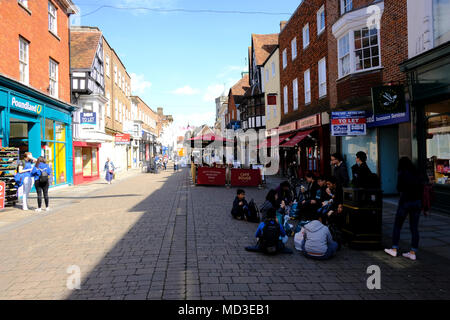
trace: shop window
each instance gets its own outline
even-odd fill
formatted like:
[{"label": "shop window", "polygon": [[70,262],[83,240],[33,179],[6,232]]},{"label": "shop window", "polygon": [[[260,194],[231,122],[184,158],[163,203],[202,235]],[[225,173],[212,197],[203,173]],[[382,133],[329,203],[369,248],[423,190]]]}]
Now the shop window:
[{"label": "shop window", "polygon": [[447,112],[449,100],[444,103],[427,106],[426,110],[427,122],[427,171],[430,181],[434,183],[450,185],[450,113]]},{"label": "shop window", "polygon": [[65,124],[57,122],[56,123],[55,127],[56,131],[56,139],[54,140],[61,142],[65,142],[66,140],[66,131]]},{"label": "shop window", "polygon": [[55,167],[56,180],[56,184],[63,184],[67,182],[66,177],[67,179],[66,170],[66,157],[65,144],[61,143],[56,143],[55,146],[55,156],[56,160]]},{"label": "shop window", "polygon": [[92,151],[92,175],[94,176],[98,175],[98,164],[97,153],[97,149],[93,148]]},{"label": "shop window", "polygon": [[54,121],[49,119],[45,119],[45,140],[54,140]]},{"label": "shop window", "polygon": [[450,40],[450,19],[448,18],[450,14],[450,0],[433,0],[433,22],[434,32],[435,46],[438,46]]},{"label": "shop window", "polygon": [[344,155],[349,173],[351,176],[351,168],[356,162],[356,152],[362,151],[366,153],[368,158],[367,163],[368,166],[373,173],[378,173],[378,165],[377,167],[378,159],[377,134],[377,129],[367,129],[367,135],[363,136],[348,136],[342,138],[342,154]]},{"label": "shop window", "polygon": [[75,174],[79,174],[83,173],[83,167],[82,152],[82,148],[75,148]]},{"label": "shop window", "polygon": [[[44,147],[45,159],[47,160],[47,164],[49,165],[53,172],[53,176],[55,174],[54,167],[54,143],[48,143],[48,145]],[[51,179],[52,186],[53,185],[55,184],[55,179]]]}]

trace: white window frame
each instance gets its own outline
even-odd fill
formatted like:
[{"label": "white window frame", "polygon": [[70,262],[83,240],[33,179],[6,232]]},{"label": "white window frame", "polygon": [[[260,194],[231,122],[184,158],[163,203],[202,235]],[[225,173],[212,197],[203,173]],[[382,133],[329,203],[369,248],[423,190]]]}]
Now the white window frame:
[{"label": "white window frame", "polygon": [[284,106],[284,114],[287,114],[288,112],[289,105],[288,104],[288,86],[285,86],[283,90],[284,90],[284,100],[283,98],[284,102],[283,100]]},{"label": "white window frame", "polygon": [[57,22],[58,24],[57,15],[57,7],[50,1],[48,1],[48,27],[49,31],[50,31],[56,35],[58,34],[57,31],[58,33]]},{"label": "white window frame", "polygon": [[[323,4],[322,6],[317,12],[317,34],[319,35],[325,30],[326,26],[325,8]],[[323,16],[323,24],[324,24],[323,28],[321,28],[322,20],[322,14]]]},{"label": "white window frame", "polygon": [[297,57],[297,41],[296,36],[291,42],[291,47],[292,61],[294,61]]},{"label": "white window frame", "polygon": [[287,65],[287,49],[285,49],[284,48],[282,57],[283,63],[283,69],[286,69]]},{"label": "white window frame", "polygon": [[109,78],[110,76],[110,58],[107,54],[105,57],[105,68],[106,74]]},{"label": "white window frame", "polygon": [[343,15],[348,12],[350,12],[353,8],[353,0],[340,0],[340,7],[341,15]]},{"label": "white window frame", "polygon": [[114,65],[114,81],[116,85],[118,81],[118,70],[116,65]]},{"label": "white window frame", "polygon": [[[352,56],[351,52],[350,37],[350,32],[345,34],[345,35],[338,39],[337,43],[338,47],[338,72],[339,78],[345,77],[346,76],[351,73],[352,68],[351,67],[352,61],[351,56]],[[349,39],[348,40],[348,52],[342,54],[341,49],[341,41],[345,38]],[[344,59],[348,59],[348,71],[344,72],[343,63]]]},{"label": "white window frame", "polygon": [[50,58],[49,61],[49,92],[50,96],[58,98],[58,71],[59,67],[58,69],[59,63],[54,60]]},{"label": "white window frame", "polygon": [[119,105],[118,98],[115,98],[115,121],[119,121]]},{"label": "white window frame", "polygon": [[272,77],[275,77],[276,73],[275,66],[275,62],[272,62],[271,66],[272,68]]},{"label": "white window frame", "polygon": [[293,80],[293,109],[294,111],[298,110],[299,105],[298,96],[298,80],[297,78]]},{"label": "white window frame", "polygon": [[311,102],[311,84],[310,77],[311,79],[310,69],[309,69],[305,71],[304,76],[304,82],[305,100],[305,105],[310,104]]},{"label": "white window frame", "polygon": [[327,94],[327,76],[326,59],[324,56],[318,63],[318,78],[319,94],[319,98],[325,97]]},{"label": "white window frame", "polygon": [[[310,36],[309,23],[307,23],[303,28],[303,33],[302,31],[303,37],[303,49],[305,49],[309,46],[310,42]],[[307,43],[306,41],[307,38]]]},{"label": "white window frame", "polygon": [[[350,74],[354,74],[371,71],[373,70],[377,70],[382,68],[382,56],[380,38],[380,29],[377,29],[377,37],[378,45],[377,43],[378,48],[379,66],[358,70],[356,70],[356,59],[355,40],[354,33],[367,27],[363,25],[358,27],[353,28],[340,37],[339,37],[337,42],[338,48],[338,69],[339,79],[344,77]],[[340,40],[347,36],[348,36],[349,40],[350,65],[350,72],[344,75],[342,71],[341,59],[344,58],[340,56]]]},{"label": "white window frame", "polygon": [[19,76],[20,82],[21,82],[28,85],[29,83],[29,42],[25,39],[21,37],[19,37]]},{"label": "white window frame", "polygon": [[108,100],[107,103],[106,108],[107,108],[106,112],[107,110],[107,115],[110,119],[111,117],[111,101],[110,92],[106,92],[106,95],[105,95]]}]

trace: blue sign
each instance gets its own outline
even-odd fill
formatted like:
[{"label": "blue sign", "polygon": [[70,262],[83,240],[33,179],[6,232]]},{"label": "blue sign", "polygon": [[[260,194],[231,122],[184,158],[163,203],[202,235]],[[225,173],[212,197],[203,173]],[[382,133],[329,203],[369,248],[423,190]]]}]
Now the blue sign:
[{"label": "blue sign", "polygon": [[366,135],[367,131],[366,130],[367,126],[366,125],[366,111],[345,111],[343,112],[332,112],[332,116],[331,125],[332,136],[353,136]]},{"label": "blue sign", "polygon": [[90,113],[81,113],[80,118],[80,124],[85,125],[95,125],[96,123],[96,113],[94,112]]},{"label": "blue sign", "polygon": [[32,102],[21,98],[17,96],[12,95],[11,102],[11,107],[18,110],[27,112],[40,115],[43,109],[43,106],[37,103]]},{"label": "blue sign", "polygon": [[388,125],[396,124],[400,123],[409,122],[410,120],[410,107],[408,102],[406,102],[406,111],[404,112],[398,113],[382,114],[378,115],[368,114],[367,119],[367,125],[369,128]]}]

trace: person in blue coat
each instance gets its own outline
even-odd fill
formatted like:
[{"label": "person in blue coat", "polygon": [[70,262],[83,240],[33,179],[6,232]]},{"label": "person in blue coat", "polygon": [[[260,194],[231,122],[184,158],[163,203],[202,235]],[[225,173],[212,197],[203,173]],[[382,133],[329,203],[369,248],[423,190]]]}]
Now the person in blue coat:
[{"label": "person in blue coat", "polygon": [[25,152],[23,160],[19,162],[18,168],[18,172],[22,175],[23,182],[21,187],[23,192],[22,204],[22,208],[24,211],[28,211],[28,199],[33,183],[33,179],[31,174],[33,167],[33,163],[35,160],[30,152]]},{"label": "person in blue coat", "polygon": [[107,160],[104,167],[104,171],[106,171],[106,175],[105,178],[109,185],[110,184],[111,184],[114,177],[115,168],[114,163],[109,159],[111,158],[107,158]]},{"label": "person in blue coat", "polygon": [[52,175],[52,171],[48,164],[47,165],[44,157],[39,157],[36,163],[31,172],[31,174],[34,178],[35,183],[35,187],[38,197],[38,207],[35,212],[41,212],[42,200],[42,194],[44,197],[46,207],[46,211],[50,211],[49,204],[49,199],[48,192],[50,184],[50,179]]}]

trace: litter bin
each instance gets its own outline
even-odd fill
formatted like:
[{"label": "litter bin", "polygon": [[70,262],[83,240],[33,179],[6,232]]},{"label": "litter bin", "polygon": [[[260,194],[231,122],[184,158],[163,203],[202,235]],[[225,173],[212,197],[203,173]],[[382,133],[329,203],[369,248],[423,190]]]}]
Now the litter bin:
[{"label": "litter bin", "polygon": [[381,248],[382,240],[382,209],[383,205],[382,198],[382,190],[376,189],[367,189],[345,188],[343,192],[344,220],[344,225],[342,231],[344,240],[348,243],[350,247],[361,249],[377,249]]}]

